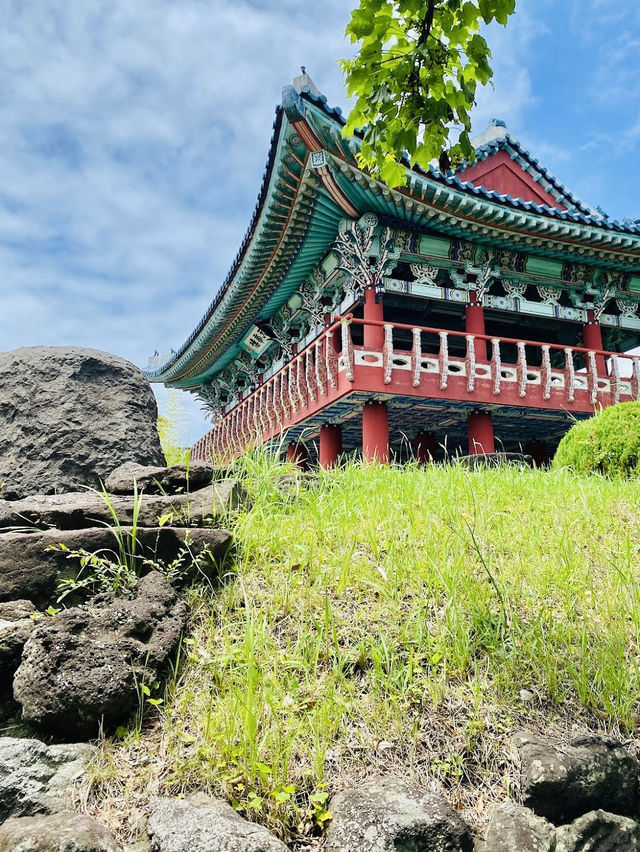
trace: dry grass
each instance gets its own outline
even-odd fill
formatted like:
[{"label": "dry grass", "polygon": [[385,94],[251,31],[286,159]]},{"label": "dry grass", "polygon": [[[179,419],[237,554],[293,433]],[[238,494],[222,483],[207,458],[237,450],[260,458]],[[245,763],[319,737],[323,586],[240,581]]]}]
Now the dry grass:
[{"label": "dry grass", "polygon": [[509,736],[523,726],[565,737],[596,729],[628,738],[634,748],[640,690],[638,639],[640,628],[638,482],[573,477],[569,472],[522,471],[511,468],[470,473],[456,468],[404,469],[353,466],[323,475],[309,487],[283,491],[274,484],[275,464],[262,455],[242,462],[254,502],[251,510],[233,519],[239,546],[235,572],[215,595],[192,590],[193,620],[182,663],[168,686],[161,712],[119,741],[104,741],[87,807],[129,838],[142,826],[150,794],[186,795],[195,790],[225,797],[249,817],[263,822],[298,849],[316,849],[326,815],[326,796],[375,773],[397,772],[432,790],[443,791],[473,826],[483,826],[489,803],[518,793],[518,767]]}]

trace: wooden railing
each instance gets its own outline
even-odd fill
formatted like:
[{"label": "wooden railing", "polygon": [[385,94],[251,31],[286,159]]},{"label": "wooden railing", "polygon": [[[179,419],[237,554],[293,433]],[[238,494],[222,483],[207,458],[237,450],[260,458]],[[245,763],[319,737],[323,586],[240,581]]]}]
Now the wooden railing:
[{"label": "wooden railing", "polygon": [[[511,338],[480,335],[405,324],[367,321],[348,315],[338,319],[317,338],[246,398],[239,401],[212,430],[194,445],[191,457],[198,459],[235,456],[252,443],[261,443],[320,410],[344,392],[360,388],[359,376],[370,376],[366,388],[371,389],[371,369],[381,392],[446,397],[455,390],[459,400],[461,389],[471,401],[517,403],[543,408],[572,407],[579,403],[584,411],[593,406],[615,404],[623,399],[640,400],[640,356]],[[354,344],[352,329],[357,326],[382,329],[382,347],[379,351]],[[515,353],[515,359],[505,360],[505,349]],[[399,337],[405,348],[395,348]]]},{"label": "wooden railing", "polygon": [[[554,389],[563,388],[567,404],[575,401],[577,391],[588,392],[590,406],[599,403],[616,404],[624,395],[637,401],[640,397],[640,356],[512,338],[481,335],[394,323],[385,323],[349,318],[350,324],[384,328],[384,343],[379,364],[384,370],[383,384],[392,384],[396,370],[411,370],[413,387],[419,387],[424,373],[438,373],[440,390],[447,389],[451,376],[466,377],[467,391],[473,393],[478,379],[491,379],[493,395],[498,396],[506,386],[516,384],[519,398],[525,399],[534,385],[542,389],[542,400],[549,400]],[[402,330],[412,333],[411,351],[396,350],[393,344],[393,330]],[[465,355],[457,358],[450,355],[450,341],[457,340],[463,344]],[[370,367],[374,362],[354,356],[354,348],[351,344],[345,357],[353,364],[365,363]],[[517,354],[515,362],[504,362],[502,356],[505,345],[515,347]],[[438,340],[438,353],[429,355],[422,351],[425,340]],[[490,352],[485,360],[477,357],[477,345],[481,340]],[[562,367],[552,367],[552,356],[562,361]],[[584,360],[585,367],[576,368],[576,358]],[[610,393],[612,400],[605,398]]]}]

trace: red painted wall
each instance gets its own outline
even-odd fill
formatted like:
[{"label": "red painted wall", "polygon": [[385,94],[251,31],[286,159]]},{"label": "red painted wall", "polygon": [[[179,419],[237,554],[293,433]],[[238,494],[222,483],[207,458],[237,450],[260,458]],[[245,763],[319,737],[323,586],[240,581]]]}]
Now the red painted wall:
[{"label": "red painted wall", "polygon": [[514,162],[505,151],[500,151],[458,173],[458,177],[464,181],[468,181],[495,191],[538,204],[543,204],[560,209],[566,209],[564,205],[559,204],[551,194],[547,192]]}]

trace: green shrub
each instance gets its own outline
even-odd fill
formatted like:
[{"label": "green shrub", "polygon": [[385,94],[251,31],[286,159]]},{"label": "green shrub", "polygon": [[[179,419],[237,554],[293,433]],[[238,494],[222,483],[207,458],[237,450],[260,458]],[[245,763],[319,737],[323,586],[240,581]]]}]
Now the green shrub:
[{"label": "green shrub", "polygon": [[590,473],[597,472],[611,476],[625,476],[634,475],[640,472],[640,402],[625,402],[605,409],[586,420],[577,422],[562,439],[558,447],[553,463],[556,468],[568,467],[577,473]]}]

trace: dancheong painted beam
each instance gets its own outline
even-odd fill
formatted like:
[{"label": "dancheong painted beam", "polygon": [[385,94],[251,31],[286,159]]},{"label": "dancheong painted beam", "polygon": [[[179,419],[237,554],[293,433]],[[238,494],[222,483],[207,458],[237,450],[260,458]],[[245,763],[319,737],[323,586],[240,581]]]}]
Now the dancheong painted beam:
[{"label": "dancheong painted beam", "polygon": [[194,447],[194,457],[227,459],[258,443],[278,444],[295,463],[331,466],[346,452],[382,462],[414,456],[424,462],[455,451],[527,450],[542,463],[575,417],[585,417],[600,407],[640,397],[640,360],[632,352],[640,343],[640,221],[615,221],[576,198],[496,121],[476,141],[476,161],[449,173],[406,168],[405,186],[392,190],[357,166],[358,139],[343,136],[340,110],[330,108],[306,73],[283,89],[258,205],[238,256],[206,314],[185,343],[168,358],[153,358],[146,372],[150,379],[199,395],[211,416],[214,426]]}]

